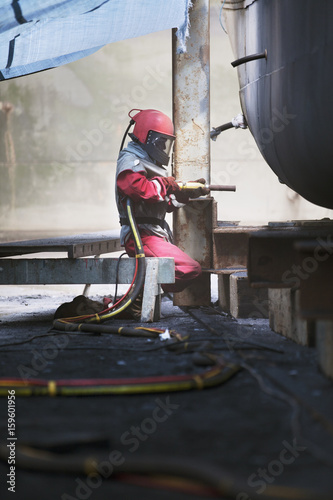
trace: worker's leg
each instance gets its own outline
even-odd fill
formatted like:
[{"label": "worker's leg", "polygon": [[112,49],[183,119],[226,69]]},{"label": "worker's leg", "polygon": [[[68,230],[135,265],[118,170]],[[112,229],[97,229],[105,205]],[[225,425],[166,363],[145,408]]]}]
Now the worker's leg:
[{"label": "worker's leg", "polygon": [[[170,257],[174,258],[175,264],[175,283],[162,285],[163,290],[166,292],[179,292],[186,288],[190,284],[192,280],[200,276],[202,271],[199,263],[190,257],[176,246],[164,240],[163,238],[143,233],[141,236],[145,255],[148,257]],[[135,256],[135,251],[133,239],[129,238],[125,245],[125,249],[129,256]]]}]

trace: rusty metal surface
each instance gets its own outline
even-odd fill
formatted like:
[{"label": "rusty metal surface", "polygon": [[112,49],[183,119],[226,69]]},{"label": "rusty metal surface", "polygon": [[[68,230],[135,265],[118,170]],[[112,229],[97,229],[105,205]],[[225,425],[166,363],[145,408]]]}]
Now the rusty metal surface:
[{"label": "rusty metal surface", "polygon": [[300,310],[301,316],[305,319],[333,320],[333,289],[332,285],[333,277],[333,243],[326,241],[324,246],[319,244],[317,240],[308,240],[295,243],[295,248],[298,253],[301,266],[299,270],[300,304]]},{"label": "rusty metal surface", "polygon": [[248,244],[249,234],[241,232],[229,233],[213,233],[213,267],[216,269],[231,267],[242,266],[247,267]]},{"label": "rusty metal surface", "polygon": [[11,242],[0,244],[0,257],[19,255],[44,252],[67,252],[69,258],[74,258],[101,254],[118,251],[122,249],[120,245],[119,233],[118,229],[110,231],[96,232],[67,236],[63,237],[49,238]]},{"label": "rusty metal surface", "polygon": [[298,288],[307,270],[303,268],[309,264],[302,257],[297,250],[297,242],[302,241],[316,241],[314,260],[320,258],[322,254],[326,252],[332,240],[333,231],[331,226],[318,228],[307,226],[299,226],[280,230],[270,229],[251,234],[249,238],[248,272],[251,285],[272,288]]},{"label": "rusty metal surface", "polygon": [[320,264],[317,270],[309,275],[308,279],[300,281],[300,311],[303,318],[308,319],[328,319],[333,320],[333,290],[332,286],[333,274],[333,259],[331,256],[328,261]]},{"label": "rusty metal surface", "polygon": [[181,292],[174,294],[173,299],[173,304],[176,306],[184,306],[188,307],[199,306],[209,306],[211,302],[210,274],[204,272],[200,277],[195,280],[194,279],[194,283]]},{"label": "rusty metal surface", "polygon": [[248,247],[249,235],[254,232],[256,232],[265,226],[260,227],[231,225],[230,223],[225,225],[219,225],[213,229],[213,268],[217,270],[220,269],[231,267],[247,266],[248,252]]},{"label": "rusty metal surface", "polygon": [[189,254],[193,258],[199,262],[202,266],[207,268],[211,267],[212,257],[212,216],[213,198],[201,198],[196,200],[192,200],[184,207],[178,210],[177,217],[177,222],[174,226],[174,236],[176,245]]},{"label": "rusty metal surface", "polygon": [[174,156],[173,173],[177,180],[186,181],[203,178],[210,184],[210,53],[209,30],[209,0],[193,0],[193,7],[189,10],[190,18],[190,32],[187,44],[187,52],[183,54],[177,54],[178,42],[174,33],[173,40],[173,117],[176,133],[176,138],[174,150]]},{"label": "rusty metal surface", "polygon": [[[173,156],[173,174],[177,180],[185,182],[204,178],[206,183],[210,184],[210,59],[209,36],[209,0],[193,0],[193,7],[189,10],[190,20],[190,29],[186,53],[178,53],[179,48],[177,38],[173,32],[173,119],[175,127],[176,137]],[[191,202],[186,208],[178,211],[174,215],[174,225],[175,243],[183,250],[206,267],[211,267],[211,259],[212,199]],[[204,305],[210,302],[210,287],[209,276],[204,276],[199,286],[200,294],[197,286],[191,286],[184,292],[177,294],[177,305]]]},{"label": "rusty metal surface", "polygon": [[[174,225],[174,234],[175,242],[178,247],[200,263],[202,267],[211,268],[212,258],[212,235],[214,200],[211,198],[201,198],[196,200],[190,200],[189,204],[178,210],[177,217],[177,221]],[[210,303],[210,283],[209,276],[202,277],[200,282],[196,282],[192,285],[182,292],[175,294],[174,303],[177,305],[206,305]]]}]

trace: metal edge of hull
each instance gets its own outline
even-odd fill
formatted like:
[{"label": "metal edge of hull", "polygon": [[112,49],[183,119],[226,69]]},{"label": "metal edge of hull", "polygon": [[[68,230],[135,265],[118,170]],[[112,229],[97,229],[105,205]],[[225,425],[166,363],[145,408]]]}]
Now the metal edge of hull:
[{"label": "metal edge of hull", "polygon": [[333,104],[331,87],[333,78],[333,3],[328,0],[318,0],[314,7],[314,2],[309,0],[277,0],[248,0],[243,2],[228,0],[225,5],[225,12],[228,32],[235,59],[267,50],[267,60],[262,59],[249,62],[238,67],[238,74],[241,104],[251,132],[265,160],[281,181],[312,203],[329,208],[333,208],[333,169],[332,165],[333,149],[333,124],[331,119]]}]

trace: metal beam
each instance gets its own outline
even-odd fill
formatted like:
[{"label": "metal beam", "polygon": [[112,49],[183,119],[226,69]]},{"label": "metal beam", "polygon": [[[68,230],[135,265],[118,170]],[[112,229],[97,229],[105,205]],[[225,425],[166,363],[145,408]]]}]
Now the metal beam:
[{"label": "metal beam", "polygon": [[[111,284],[116,283],[117,265],[119,259],[113,258],[59,259],[18,259],[0,259],[0,285],[63,284]],[[158,271],[158,278],[157,283],[174,283],[174,258],[148,258],[147,260],[157,261]],[[135,267],[135,258],[125,258],[120,261],[118,277],[118,282],[122,284],[130,284],[133,278]]]},{"label": "metal beam", "polygon": [[119,230],[109,231],[97,232],[61,237],[49,238],[11,242],[0,244],[0,256],[3,257],[44,252],[63,252],[67,253],[69,258],[75,258],[87,256],[98,255],[122,250],[120,243]]},{"label": "metal beam", "polygon": [[256,287],[279,288],[298,288],[303,277],[307,273],[303,266],[306,262],[296,249],[297,242],[302,241],[315,241],[315,254],[320,260],[320,255],[325,251],[332,239],[333,227],[317,227],[313,226],[301,226],[289,228],[282,230],[267,229],[250,235],[249,240],[248,273],[251,285]]},{"label": "metal beam", "polygon": [[295,243],[296,251],[299,253],[301,265],[300,270],[302,274],[299,280],[300,286],[300,312],[302,317],[306,319],[312,319],[333,320],[333,289],[332,285],[333,275],[333,243],[322,238],[315,240],[300,241]]},{"label": "metal beam", "polygon": [[[179,45],[174,32],[173,37],[173,117],[176,133],[176,139],[173,157],[173,174],[177,180],[184,182],[203,178],[210,184],[210,55],[209,32],[209,0],[194,0],[189,13],[190,17],[190,32],[187,41],[187,49],[185,53],[178,53]],[[207,253],[211,254],[211,242],[206,240],[205,229],[202,225],[196,226],[197,213],[192,214],[190,206],[186,209],[180,209],[174,216],[174,231],[175,243],[187,253],[207,267],[211,267],[206,261]],[[200,282],[194,285],[177,295],[177,305],[202,305],[210,301],[210,276],[205,275]],[[202,214],[201,220],[206,219],[206,214]],[[192,255],[194,247],[196,256]],[[198,287],[201,287],[198,295]]]},{"label": "metal beam", "polygon": [[183,181],[192,180],[202,177],[210,184],[210,66],[209,13],[209,0],[194,0],[189,13],[190,17],[190,30],[186,52],[181,54],[177,53],[179,46],[175,33],[173,37],[173,118],[177,137],[174,150],[174,174],[176,178]]},{"label": "metal beam", "polygon": [[213,230],[213,268],[216,270],[231,267],[247,266],[248,252],[248,246],[249,236],[253,233],[265,228],[265,226],[259,226],[255,227],[251,226],[241,226],[234,224],[226,223],[217,226]]},{"label": "metal beam", "polygon": [[[181,237],[177,240],[177,246],[201,264],[203,268],[211,268],[212,258],[212,209],[214,201],[212,198],[201,198],[196,200],[192,200],[183,208],[179,210],[177,221],[177,234],[181,233]],[[183,291],[174,295],[174,305],[183,306],[209,305],[211,300],[210,287],[210,273],[203,273],[203,275],[196,280],[188,287]]]}]

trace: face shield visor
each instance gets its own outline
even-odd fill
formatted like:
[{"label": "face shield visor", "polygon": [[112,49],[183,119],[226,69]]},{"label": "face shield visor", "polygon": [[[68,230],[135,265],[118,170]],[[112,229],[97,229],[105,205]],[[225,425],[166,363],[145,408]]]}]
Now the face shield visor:
[{"label": "face shield visor", "polygon": [[163,165],[168,165],[171,151],[174,140],[174,137],[151,130],[148,134],[146,142],[144,148],[151,157],[159,163]]}]

